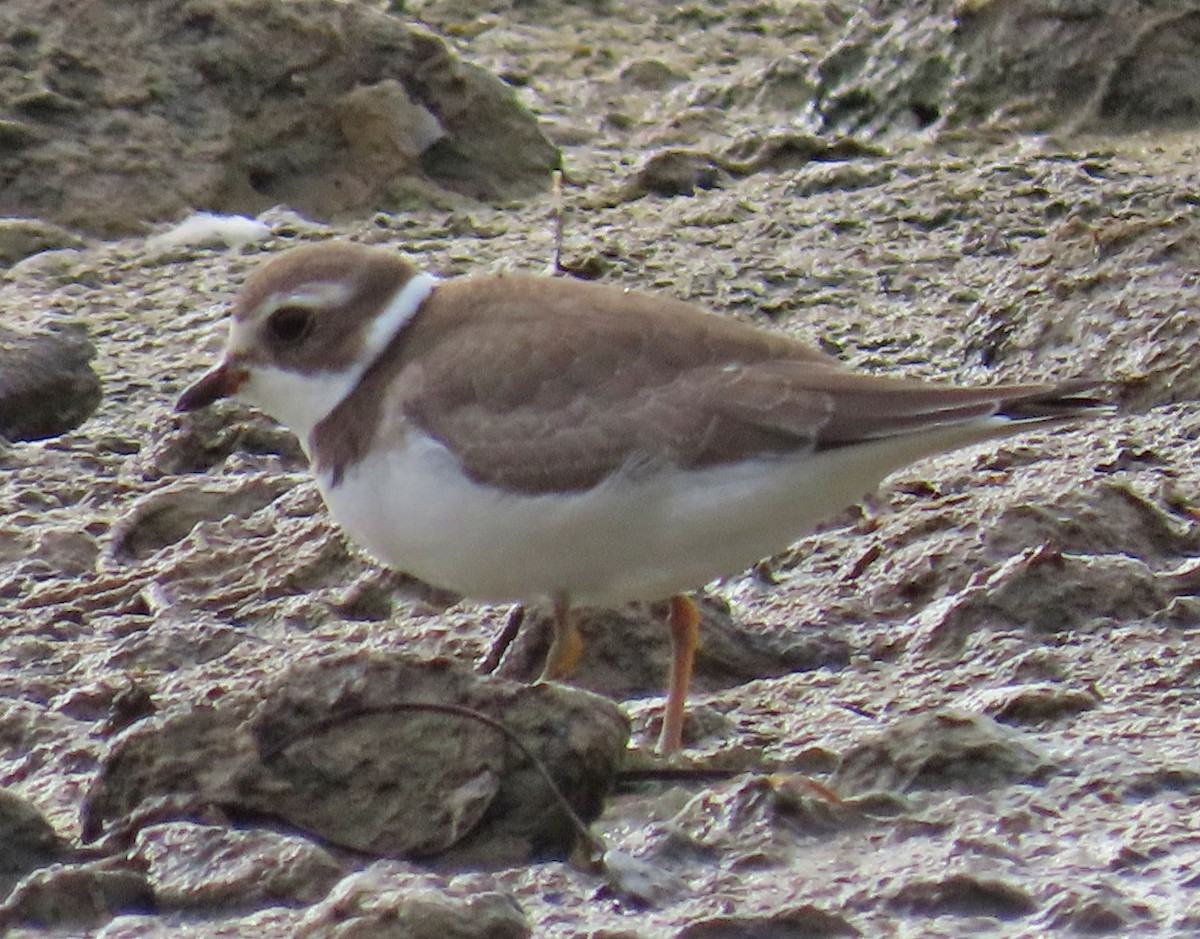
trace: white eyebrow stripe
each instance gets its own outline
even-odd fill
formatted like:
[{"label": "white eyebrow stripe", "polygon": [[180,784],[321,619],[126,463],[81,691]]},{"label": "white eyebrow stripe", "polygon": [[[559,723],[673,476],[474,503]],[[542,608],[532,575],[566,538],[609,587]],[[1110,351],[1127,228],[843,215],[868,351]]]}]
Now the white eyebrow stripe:
[{"label": "white eyebrow stripe", "polygon": [[342,282],[329,281],[311,283],[302,288],[277,292],[266,299],[260,308],[260,316],[266,316],[281,308],[289,306],[298,306],[309,309],[339,306],[349,301],[353,294],[353,288]]}]

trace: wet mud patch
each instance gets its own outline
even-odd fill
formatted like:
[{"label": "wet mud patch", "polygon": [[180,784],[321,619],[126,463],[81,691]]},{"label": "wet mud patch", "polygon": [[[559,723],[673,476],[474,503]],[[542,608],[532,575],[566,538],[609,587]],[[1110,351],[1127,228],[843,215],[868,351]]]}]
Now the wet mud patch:
[{"label": "wet mud patch", "polygon": [[[142,237],[39,254],[0,280],[6,325],[31,335],[48,319],[86,321],[105,395],[85,422],[41,443],[0,444],[0,786],[45,821],[55,840],[45,852],[35,844],[4,909],[12,936],[38,936],[51,929],[154,936],[165,924],[189,936],[292,936],[390,928],[402,909],[425,910],[423,928],[551,937],[771,933],[1042,936],[1092,930],[1191,934],[1200,922],[1196,868],[1200,483],[1197,140],[1188,127],[1138,136],[1010,137],[1005,128],[1027,116],[1060,129],[1087,101],[1046,98],[997,106],[983,127],[938,128],[812,157],[794,120],[813,99],[812,66],[838,50],[869,50],[874,26],[858,5],[698,4],[511,4],[500,14],[471,0],[433,0],[407,6],[508,82],[565,155],[564,267],[623,286],[675,296],[815,343],[860,369],[976,383],[1103,375],[1127,410],[1116,418],[954,453],[899,472],[859,510],[837,517],[755,571],[710,587],[709,636],[686,763],[674,777],[624,782],[605,802],[595,828],[647,885],[639,894],[559,861],[451,873],[345,855],[316,838],[197,810],[148,822],[113,860],[82,856],[80,810],[118,743],[210,697],[258,700],[279,676],[332,655],[397,655],[483,665],[509,610],[458,600],[384,570],[346,543],[325,515],[294,438],[235,408],[205,424],[175,416],[172,404],[221,347],[229,298],[262,257],[298,242],[334,237],[398,246],[439,274],[545,269],[556,252],[553,198],[499,207],[453,200],[332,228],[279,209],[263,215],[263,240],[237,248],[154,249]],[[1017,741],[1054,769],[1001,773],[986,786],[953,785],[858,795],[830,786],[849,757],[948,711]],[[594,615],[597,660],[581,676],[611,694],[645,740],[657,716],[667,638],[652,609]],[[711,164],[684,159],[674,194],[618,198],[638,169],[669,150],[734,160],[703,189]],[[918,762],[893,754],[865,774],[873,784],[945,778],[977,752],[945,748]],[[1133,41],[1103,16],[1154,17],[1153,11],[1086,6],[1056,28]],[[1130,81],[1190,38],[1150,29],[1142,53],[1091,60],[1128,63]],[[992,4],[922,6],[935,19],[959,8],[979,26],[1002,24],[1027,6]],[[929,30],[894,32],[895,49],[962,51]],[[362,719],[346,729],[357,754],[391,732],[385,721]],[[219,495],[183,510],[155,497],[212,487]],[[872,84],[877,91],[921,76],[911,61]],[[912,94],[873,99],[911,119]],[[265,868],[274,852],[290,859],[293,873]],[[871,76],[854,67],[843,73],[848,90]],[[0,117],[0,140],[22,134]]]}]

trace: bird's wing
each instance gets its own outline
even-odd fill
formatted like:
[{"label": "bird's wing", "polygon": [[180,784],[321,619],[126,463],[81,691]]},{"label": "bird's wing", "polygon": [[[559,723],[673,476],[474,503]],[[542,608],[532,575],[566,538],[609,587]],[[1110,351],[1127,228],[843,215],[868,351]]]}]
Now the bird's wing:
[{"label": "bird's wing", "polygon": [[[658,467],[698,468],[842,446],[933,428],[1001,412],[1008,400],[1052,399],[1051,385],[961,388],[852,372],[818,350],[686,305],[563,280],[538,281],[542,301],[535,316],[519,301],[498,299],[487,292],[488,280],[435,291],[438,302],[460,301],[412,329],[396,362],[368,377],[361,392],[378,398],[381,411],[404,416],[388,432],[401,435],[414,426],[441,442],[475,481],[513,492],[583,491],[619,472],[651,472]],[[491,315],[456,318],[447,311],[473,307]],[[367,434],[345,432],[360,443]],[[335,419],[327,433],[343,431]]]},{"label": "bird's wing", "polygon": [[935,429],[1001,413],[1006,401],[1047,396],[1049,386],[978,388],[942,386],[856,374],[799,361],[694,367],[645,386],[614,384],[576,387],[569,395],[559,386],[551,393],[557,400],[549,407],[535,395],[528,403],[498,408],[486,392],[454,408],[421,413],[418,423],[455,453],[470,476],[481,482],[520,492],[572,491],[590,488],[617,471],[647,471],[663,465],[697,468],[847,446]]},{"label": "bird's wing", "polygon": [[[540,306],[535,317],[488,296],[461,296],[468,285],[480,290],[480,282],[466,282],[456,297],[462,308],[486,306],[491,314],[447,326],[447,317],[435,317],[443,331],[433,338],[414,330],[405,367],[389,389],[396,410],[404,411],[407,420],[443,443],[477,482],[525,493],[584,490],[621,471],[646,471],[661,465],[693,467],[811,446],[830,409],[825,395],[790,391],[779,374],[755,371],[752,365],[785,358],[839,371],[838,362],[820,351],[682,303],[562,280],[536,281]],[[504,367],[464,370],[462,362],[503,363]]]},{"label": "bird's wing", "polygon": [[635,387],[621,382],[579,387],[568,393],[560,385],[547,392],[550,403],[536,395],[527,403],[499,408],[486,392],[451,409],[414,410],[416,422],[453,452],[473,479],[505,489],[524,492],[575,491],[590,488],[618,471],[646,472],[665,465],[694,467],[813,447],[818,431],[827,418],[829,403],[822,395],[799,393],[785,397],[782,389],[740,373],[727,373],[710,367],[690,370],[650,385]]}]

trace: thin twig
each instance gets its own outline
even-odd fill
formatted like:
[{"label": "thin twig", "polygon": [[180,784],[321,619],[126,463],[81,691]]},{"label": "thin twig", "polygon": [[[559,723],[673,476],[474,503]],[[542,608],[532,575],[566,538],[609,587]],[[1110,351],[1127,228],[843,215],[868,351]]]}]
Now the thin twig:
[{"label": "thin twig", "polygon": [[556,274],[565,273],[562,263],[562,258],[564,235],[564,222],[565,210],[564,205],[563,174],[561,170],[555,170],[552,179],[552,188],[553,202],[552,209],[553,231],[553,256],[551,273]]}]

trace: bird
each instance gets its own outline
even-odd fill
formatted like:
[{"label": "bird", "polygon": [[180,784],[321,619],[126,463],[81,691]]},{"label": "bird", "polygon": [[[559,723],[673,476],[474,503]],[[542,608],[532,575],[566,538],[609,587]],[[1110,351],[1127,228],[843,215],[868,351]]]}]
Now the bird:
[{"label": "bird", "polygon": [[423,270],[394,247],[332,241],[288,248],[254,269],[236,296],[223,358],[178,397],[177,411],[192,411],[229,396],[258,407],[297,435],[328,511],[346,534],[384,565],[479,602],[552,603],[552,637],[541,680],[565,680],[580,660],[582,643],[573,611],[582,606],[612,607],[635,601],[667,601],[672,658],[658,750],[669,755],[681,749],[686,704],[699,636],[699,613],[691,592],[784,550],[822,521],[863,500],[891,473],[921,458],[1033,427],[1088,416],[1109,408],[1090,380],[967,386],[859,372],[813,346],[679,299],[566,277],[494,273],[443,278]]}]

